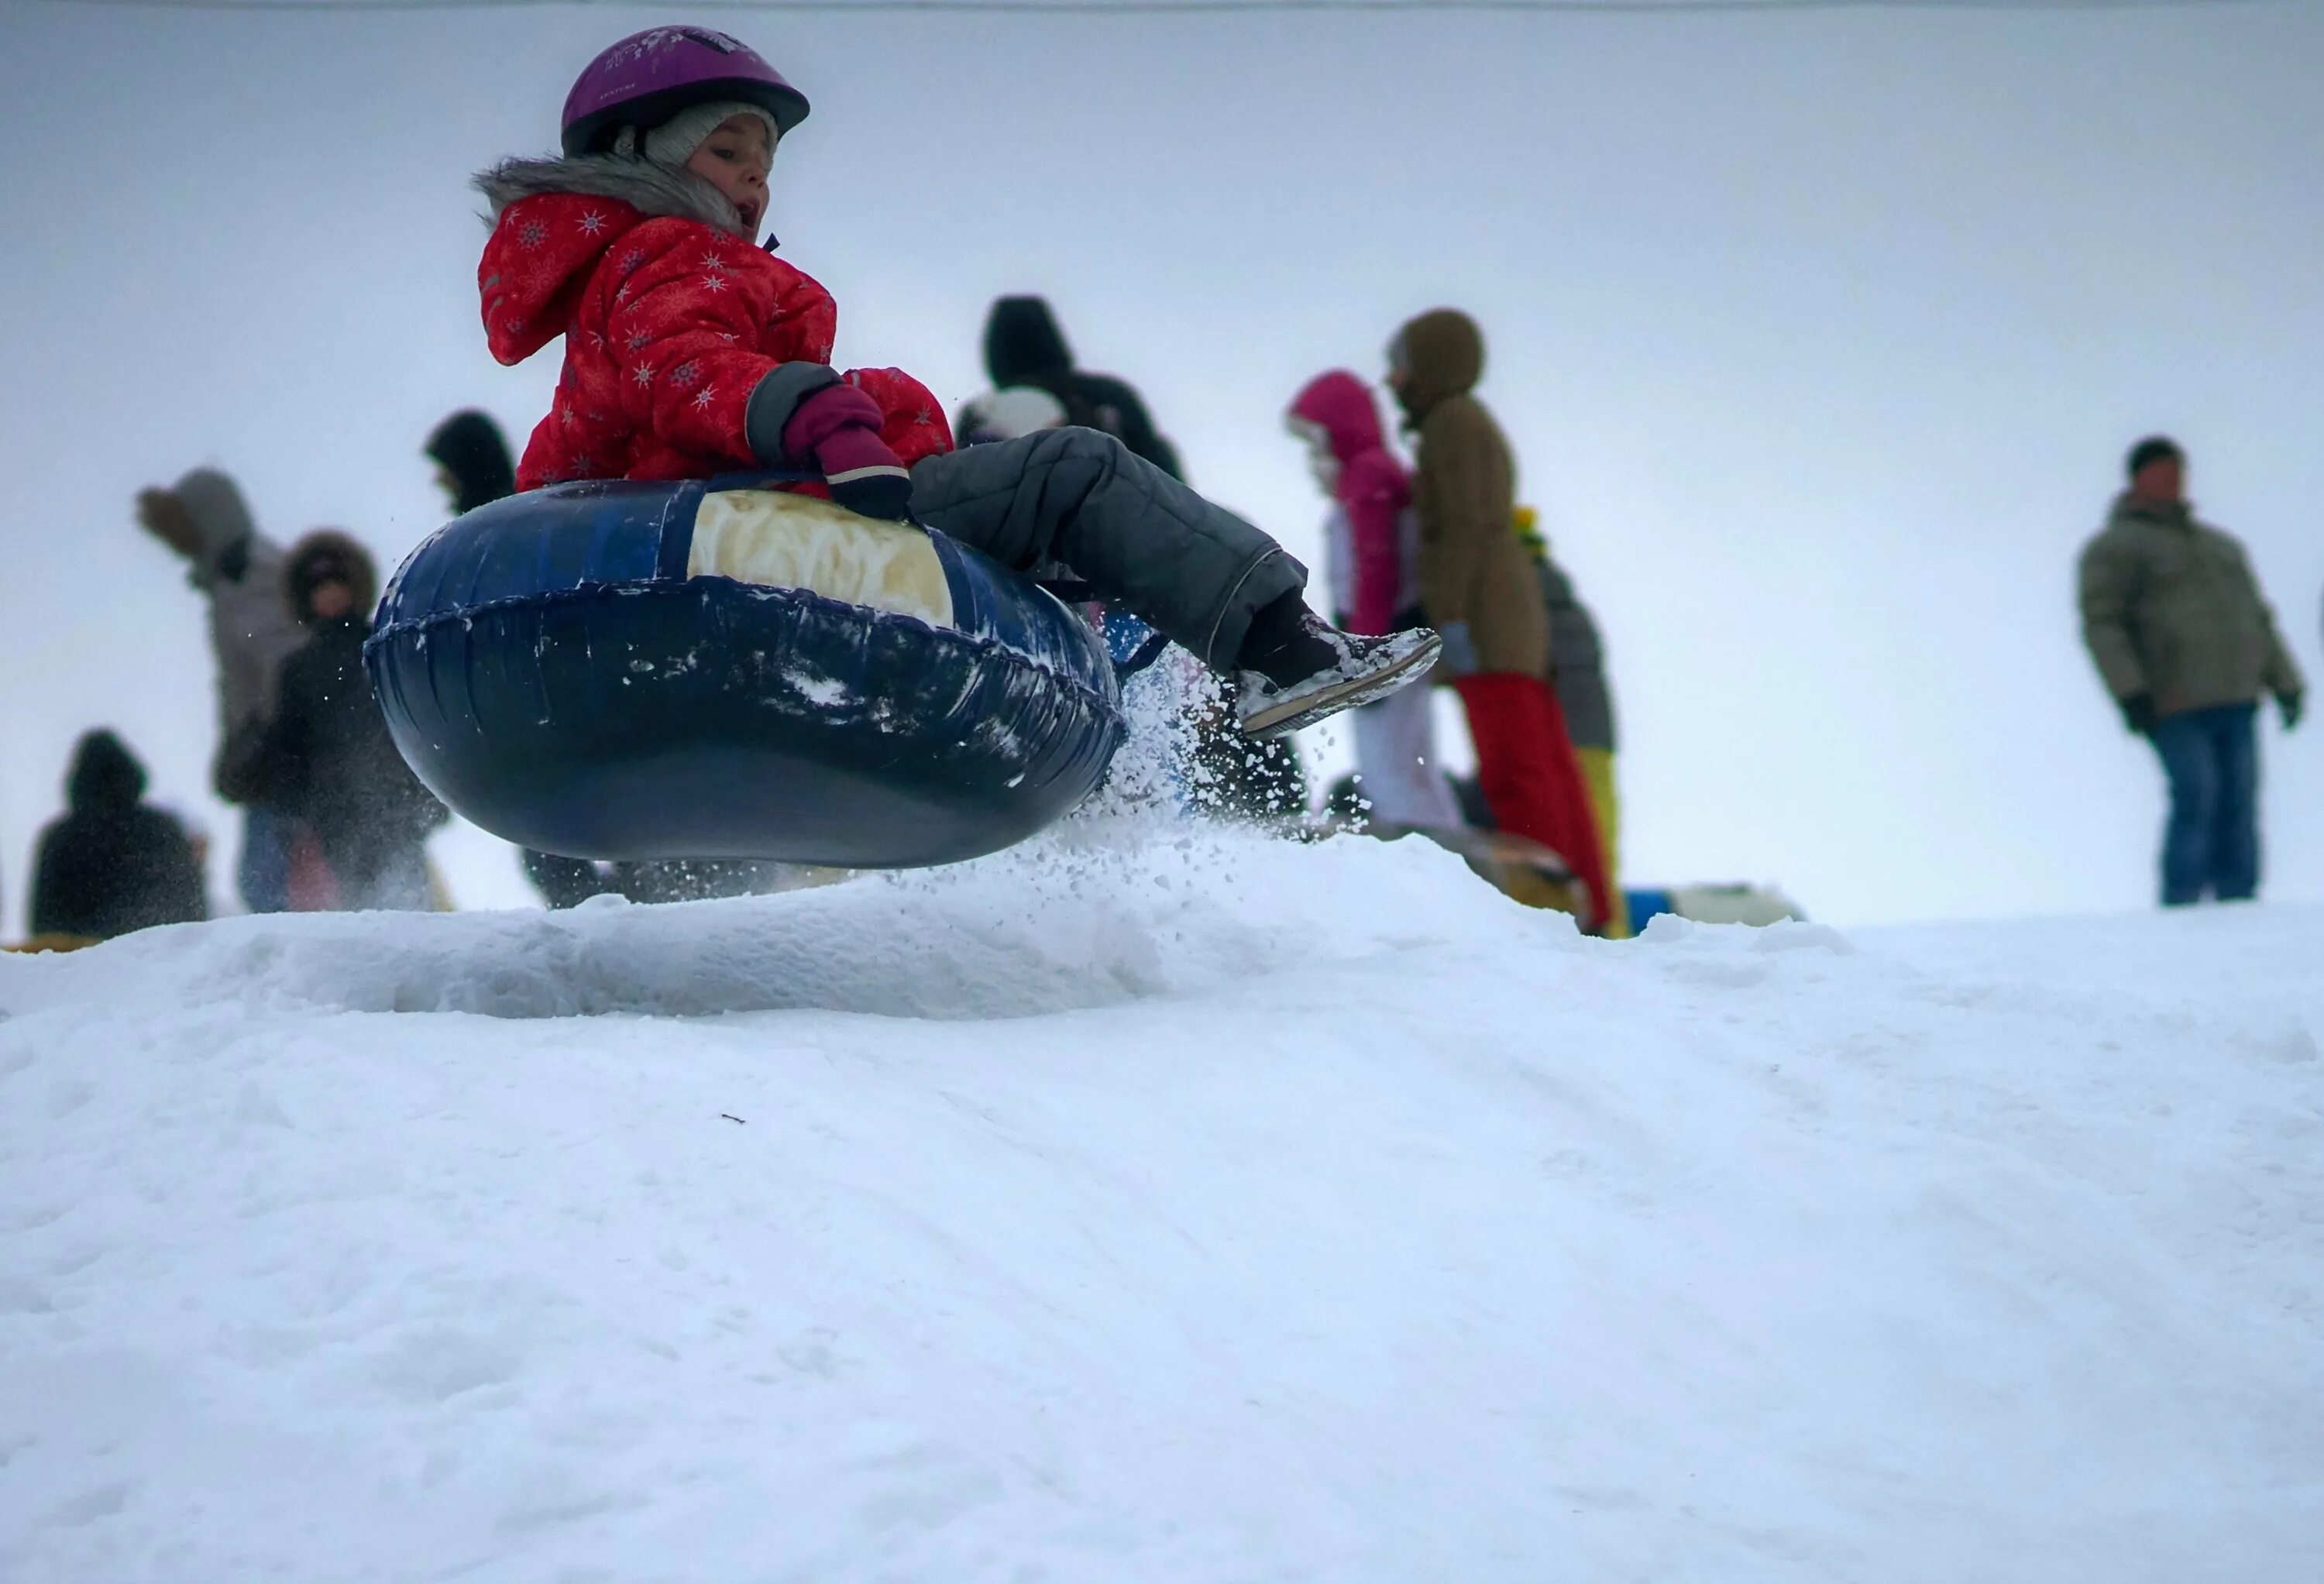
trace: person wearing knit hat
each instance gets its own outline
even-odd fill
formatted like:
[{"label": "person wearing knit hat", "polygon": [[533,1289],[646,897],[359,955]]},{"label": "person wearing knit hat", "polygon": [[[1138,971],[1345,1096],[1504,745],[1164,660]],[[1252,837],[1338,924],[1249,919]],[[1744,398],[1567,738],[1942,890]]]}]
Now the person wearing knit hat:
[{"label": "person wearing knit hat", "polygon": [[2274,695],[2286,732],[2297,726],[2304,709],[2304,679],[2279,633],[2241,542],[2196,518],[2185,494],[2186,455],[2175,442],[2158,435],[2137,443],[2126,456],[2129,487],[2116,498],[2106,529],[2087,543],[2080,563],[2080,598],[2084,638],[2100,677],[2131,732],[2150,740],[2164,769],[2171,801],[2161,860],[2163,905],[2252,898],[2260,880],[2256,706],[2263,693]]},{"label": "person wearing knit hat", "polygon": [[762,129],[766,149],[771,153],[779,141],[780,132],[772,116],[755,105],[728,100],[692,106],[644,134],[644,157],[672,168],[685,168],[706,141],[730,121],[741,118],[756,122]]},{"label": "person wearing knit hat", "polygon": [[771,157],[808,113],[807,100],[747,44],[710,28],[664,25],[619,40],[586,66],[566,97],[559,158],[508,160],[478,176],[493,230],[477,272],[484,325],[493,356],[512,366],[563,340],[563,367],[550,412],[534,431],[518,467],[520,489],[593,480],[678,481],[749,469],[790,474],[789,487],[869,518],[913,521],[1025,573],[1053,560],[1234,682],[1237,730],[1251,739],[1278,736],[1416,681],[1440,648],[1433,631],[1353,636],[1333,629],[1304,603],[1305,569],[1261,530],[1197,494],[1103,431],[1074,426],[956,451],[939,403],[925,385],[895,368],[834,369],[836,305],[820,284],[755,244],[765,215]]}]

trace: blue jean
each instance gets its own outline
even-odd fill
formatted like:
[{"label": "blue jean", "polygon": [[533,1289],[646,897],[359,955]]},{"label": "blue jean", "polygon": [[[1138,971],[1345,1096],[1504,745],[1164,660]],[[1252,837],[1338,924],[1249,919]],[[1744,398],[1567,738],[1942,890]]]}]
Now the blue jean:
[{"label": "blue jean", "polygon": [[2166,717],[2154,723],[2151,737],[2168,778],[2171,804],[2162,853],[2162,900],[2167,907],[2200,902],[2207,890],[2222,901],[2248,899],[2256,893],[2261,868],[2256,805],[2258,777],[2255,704],[2199,709]]},{"label": "blue jean", "polygon": [[248,910],[256,915],[287,910],[291,843],[296,832],[296,821],[259,806],[245,810],[243,843],[237,869],[237,889]]}]

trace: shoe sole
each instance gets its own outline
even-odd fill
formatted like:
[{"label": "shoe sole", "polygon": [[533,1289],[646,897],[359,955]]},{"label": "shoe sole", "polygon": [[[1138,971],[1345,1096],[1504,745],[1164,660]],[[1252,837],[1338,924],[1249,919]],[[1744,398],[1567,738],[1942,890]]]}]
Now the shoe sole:
[{"label": "shoe sole", "polygon": [[1346,709],[1360,706],[1395,691],[1414,679],[1413,673],[1434,664],[1441,651],[1441,641],[1432,640],[1391,668],[1336,684],[1298,700],[1279,703],[1240,723],[1242,735],[1256,740],[1270,739],[1295,732]]}]

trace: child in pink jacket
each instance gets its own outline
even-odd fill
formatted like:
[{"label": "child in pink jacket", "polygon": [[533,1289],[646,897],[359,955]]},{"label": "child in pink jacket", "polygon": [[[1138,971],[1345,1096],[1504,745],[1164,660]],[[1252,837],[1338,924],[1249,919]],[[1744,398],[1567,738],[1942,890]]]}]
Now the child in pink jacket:
[{"label": "child in pink jacket", "polygon": [[[1292,432],[1309,445],[1315,477],[1333,503],[1326,526],[1326,570],[1334,598],[1334,621],[1344,631],[1379,634],[1421,627],[1416,576],[1417,524],[1411,509],[1408,474],[1388,449],[1372,392],[1356,375],[1333,370],[1311,381],[1291,405],[1287,421]],[[1411,687],[1351,711],[1360,787],[1376,824],[1449,830],[1462,824],[1458,804],[1434,753],[1429,688]]]}]

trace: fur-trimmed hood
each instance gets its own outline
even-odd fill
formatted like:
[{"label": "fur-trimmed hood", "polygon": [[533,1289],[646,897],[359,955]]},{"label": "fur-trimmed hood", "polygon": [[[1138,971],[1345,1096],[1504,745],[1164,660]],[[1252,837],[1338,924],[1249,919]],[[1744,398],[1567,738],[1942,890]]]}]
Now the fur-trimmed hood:
[{"label": "fur-trimmed hood", "polygon": [[377,569],[367,548],[342,530],[320,529],[301,537],[284,559],[283,593],[299,622],[312,626],[314,618],[309,602],[316,587],[323,581],[335,578],[347,583],[352,595],[351,617],[367,628],[377,597]]},{"label": "fur-trimmed hood", "polygon": [[734,206],[705,180],[657,163],[619,154],[508,161],[480,175],[475,183],[491,202],[493,230],[479,272],[488,342],[496,359],[512,366],[566,332],[590,279],[610,257],[639,258],[689,233],[714,253],[750,243]]},{"label": "fur-trimmed hood", "polygon": [[496,226],[505,209],[522,198],[549,193],[599,197],[623,203],[647,217],[667,216],[696,220],[752,242],[736,207],[709,182],[685,170],[628,155],[510,158],[474,177],[474,184],[491,206],[486,223]]}]

